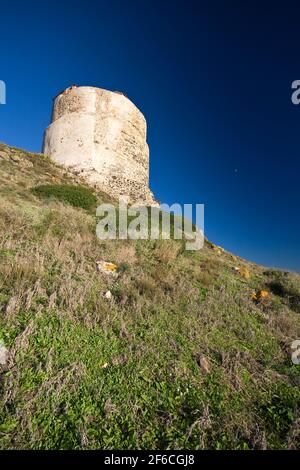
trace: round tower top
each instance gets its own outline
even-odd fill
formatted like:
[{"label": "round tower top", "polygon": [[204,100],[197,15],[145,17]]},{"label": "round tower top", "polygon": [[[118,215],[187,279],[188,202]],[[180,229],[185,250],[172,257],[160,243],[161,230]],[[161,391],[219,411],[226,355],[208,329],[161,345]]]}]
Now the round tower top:
[{"label": "round tower top", "polygon": [[133,112],[140,114],[140,119],[145,121],[144,115],[142,113],[137,107],[123,92],[113,91],[91,86],[83,86],[71,85],[55,97],[53,106],[52,121],[53,122],[61,117],[61,116],[75,112],[92,113],[107,112],[109,108],[113,108],[119,113],[120,117],[127,118],[125,117]]}]

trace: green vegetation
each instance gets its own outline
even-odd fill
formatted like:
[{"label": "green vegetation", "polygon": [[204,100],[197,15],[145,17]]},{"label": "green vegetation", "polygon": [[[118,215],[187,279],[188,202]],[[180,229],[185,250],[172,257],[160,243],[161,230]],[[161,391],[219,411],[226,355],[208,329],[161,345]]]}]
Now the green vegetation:
[{"label": "green vegetation", "polygon": [[[300,279],[296,274],[266,269],[225,252],[217,253],[208,242],[199,252],[186,252],[181,241],[99,241],[95,235],[95,219],[90,209],[75,206],[67,199],[39,197],[32,189],[39,185],[75,186],[76,182],[64,171],[45,158],[0,145],[0,337],[10,351],[9,362],[0,368],[0,449],[276,449],[299,448],[300,367],[291,363],[290,343],[300,337],[299,297]],[[118,278],[97,271],[97,260],[110,261],[118,265]],[[251,292],[265,288],[271,295],[258,303],[251,300]],[[245,267],[252,273],[250,279],[244,279],[234,269],[235,265]],[[107,196],[96,192],[97,202],[107,201]],[[104,295],[109,289],[112,294],[111,300]]]},{"label": "green vegetation", "polygon": [[80,207],[84,209],[89,210],[96,209],[97,198],[92,191],[88,188],[83,186],[67,185],[44,185],[33,188],[34,193],[43,198],[47,198],[56,199],[63,202],[71,205],[75,207]]}]

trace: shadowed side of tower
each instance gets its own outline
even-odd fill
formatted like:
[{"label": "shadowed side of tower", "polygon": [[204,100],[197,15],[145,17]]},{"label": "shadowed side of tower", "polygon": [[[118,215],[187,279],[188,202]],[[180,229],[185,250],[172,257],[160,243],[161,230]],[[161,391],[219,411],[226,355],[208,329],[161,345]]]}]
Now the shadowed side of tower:
[{"label": "shadowed side of tower", "polygon": [[146,140],[146,121],[143,115],[133,103],[123,94],[94,87],[80,87],[72,86],[56,97],[53,104],[52,122],[45,132],[43,152],[58,163],[67,167],[84,177],[89,183],[99,187],[115,198],[122,196],[128,196],[131,202],[138,203],[155,204],[152,193],[149,189],[149,150]]}]

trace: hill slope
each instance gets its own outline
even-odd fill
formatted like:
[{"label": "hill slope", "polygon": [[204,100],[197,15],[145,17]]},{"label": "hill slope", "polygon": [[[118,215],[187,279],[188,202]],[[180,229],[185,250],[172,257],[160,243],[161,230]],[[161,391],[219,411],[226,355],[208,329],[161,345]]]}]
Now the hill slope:
[{"label": "hill slope", "polygon": [[[62,185],[79,184],[77,180],[43,156],[0,145],[0,339],[9,352],[8,360],[0,368],[0,448],[37,449],[176,449],[236,449],[299,448],[300,367],[291,363],[290,343],[300,337],[300,280],[298,275],[263,268],[217,249],[208,242],[200,252],[186,252],[179,241],[99,241],[96,237],[93,210],[84,210],[54,198],[42,197],[31,189],[42,184]],[[103,259],[119,265],[118,278],[97,271],[97,261]],[[255,300],[250,295],[257,290],[268,290],[269,297]],[[107,197],[99,192],[94,194],[100,203]],[[113,297],[104,295],[109,289]],[[235,267],[245,268],[238,272]]]}]

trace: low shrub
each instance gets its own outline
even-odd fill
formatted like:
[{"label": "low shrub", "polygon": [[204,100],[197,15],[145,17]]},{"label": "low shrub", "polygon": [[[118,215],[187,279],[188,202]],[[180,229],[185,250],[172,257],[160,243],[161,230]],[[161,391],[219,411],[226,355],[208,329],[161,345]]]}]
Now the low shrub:
[{"label": "low shrub", "polygon": [[78,185],[79,186],[71,185],[41,185],[33,188],[33,192],[40,197],[45,198],[53,198],[76,207],[80,207],[86,210],[90,210],[96,208],[97,198],[90,189],[86,187]]}]

